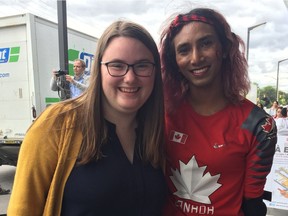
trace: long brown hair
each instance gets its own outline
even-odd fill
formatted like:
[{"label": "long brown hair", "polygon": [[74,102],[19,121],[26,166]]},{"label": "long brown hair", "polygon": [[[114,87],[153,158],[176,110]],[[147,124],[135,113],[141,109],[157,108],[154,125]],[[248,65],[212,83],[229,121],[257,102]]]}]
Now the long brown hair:
[{"label": "long brown hair", "polygon": [[83,139],[78,158],[78,164],[85,164],[91,161],[101,159],[102,155],[101,151],[101,147],[107,143],[108,139],[107,123],[104,118],[102,107],[102,95],[103,95],[101,79],[101,63],[103,54],[112,39],[116,37],[130,37],[138,40],[144,44],[149,49],[153,55],[155,64],[155,78],[153,91],[148,99],[140,109],[137,114],[138,129],[141,133],[140,139],[142,149],[138,149],[143,161],[151,163],[154,167],[161,166],[163,162],[164,126],[164,114],[163,89],[161,74],[160,59],[157,46],[152,37],[143,27],[135,23],[128,21],[116,21],[109,26],[104,32],[98,42],[96,53],[94,57],[89,86],[85,92],[79,97],[63,103],[73,103],[77,114],[76,126],[81,128],[83,135]]},{"label": "long brown hair", "polygon": [[214,24],[210,24],[214,27],[216,33],[219,37],[222,48],[226,55],[222,63],[222,79],[225,97],[232,103],[238,103],[246,96],[250,88],[250,82],[248,76],[248,69],[247,62],[244,55],[245,47],[243,40],[239,36],[232,32],[230,26],[222,15],[214,10],[206,8],[196,8],[187,13],[180,14],[168,20],[166,26],[162,32],[160,40],[160,53],[164,78],[164,89],[167,100],[167,110],[172,111],[175,104],[176,104],[187,95],[188,89],[188,84],[185,78],[179,71],[175,55],[175,51],[173,41],[176,35],[180,32],[184,25],[185,25],[192,21],[181,22],[176,27],[172,25],[179,16],[197,16],[202,17]]}]

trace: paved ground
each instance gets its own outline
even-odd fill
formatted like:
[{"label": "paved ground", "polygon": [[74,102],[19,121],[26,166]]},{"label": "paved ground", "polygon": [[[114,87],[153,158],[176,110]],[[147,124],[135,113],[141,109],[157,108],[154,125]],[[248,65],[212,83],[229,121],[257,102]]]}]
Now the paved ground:
[{"label": "paved ground", "polygon": [[[2,165],[4,166],[0,166],[0,185],[5,189],[9,189],[11,190],[15,172],[16,167],[12,166],[6,166]],[[6,195],[0,195],[0,215],[2,214],[6,214],[8,204],[10,196],[10,194]]]},{"label": "paved ground", "polygon": [[[14,179],[15,171],[16,167],[10,166],[0,166],[0,182],[1,186],[5,189],[12,189],[13,179]],[[6,195],[0,195],[0,216],[4,214],[6,214],[7,210],[8,202],[9,202],[10,194]],[[268,213],[267,216],[286,216],[288,215],[288,211],[281,210],[277,209],[268,209]]]},{"label": "paved ground", "polygon": [[267,216],[287,216],[288,215],[288,211],[284,210],[276,209],[268,209]]}]

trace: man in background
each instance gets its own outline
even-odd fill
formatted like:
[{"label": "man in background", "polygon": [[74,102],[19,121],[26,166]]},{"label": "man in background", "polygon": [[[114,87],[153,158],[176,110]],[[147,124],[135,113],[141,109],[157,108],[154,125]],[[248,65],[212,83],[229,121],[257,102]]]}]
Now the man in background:
[{"label": "man in background", "polygon": [[[71,76],[67,74],[62,75],[58,75],[59,72],[54,70],[52,72],[52,76],[50,84],[51,90],[56,91],[61,91],[61,90],[65,92],[65,88],[61,79],[60,80],[60,76],[65,76],[65,82],[66,80],[69,84],[70,93],[66,93],[70,95],[69,96],[65,95],[65,99],[72,98],[74,98],[78,96],[87,89],[89,82],[89,76],[84,73],[85,71],[86,66],[85,62],[81,59],[76,59],[73,64],[74,76]],[[62,100],[64,96],[60,96]]]}]

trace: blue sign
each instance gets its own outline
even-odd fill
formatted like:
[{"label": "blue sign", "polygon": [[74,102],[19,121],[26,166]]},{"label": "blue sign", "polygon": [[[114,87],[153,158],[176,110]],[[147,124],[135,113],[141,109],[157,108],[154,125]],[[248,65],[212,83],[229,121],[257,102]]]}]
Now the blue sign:
[{"label": "blue sign", "polygon": [[10,48],[0,48],[0,63],[4,63],[8,62],[9,58],[10,50]]}]

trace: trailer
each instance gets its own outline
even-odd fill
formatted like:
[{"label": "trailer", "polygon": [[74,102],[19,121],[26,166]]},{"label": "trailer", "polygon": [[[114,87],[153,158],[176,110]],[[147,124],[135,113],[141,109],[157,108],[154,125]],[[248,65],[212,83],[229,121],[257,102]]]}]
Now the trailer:
[{"label": "trailer", "polygon": [[[47,106],[60,100],[57,92],[51,91],[50,86],[50,81],[53,69],[59,69],[59,54],[58,31],[58,25],[50,21],[29,13],[0,18],[0,116],[0,165],[4,164],[13,165],[17,164],[18,151],[27,130],[31,124],[37,117]],[[68,46],[69,74],[73,75],[73,61],[78,58],[83,59],[86,63],[86,73],[90,72],[93,57],[96,50],[97,38],[69,28],[67,29]]]}]

